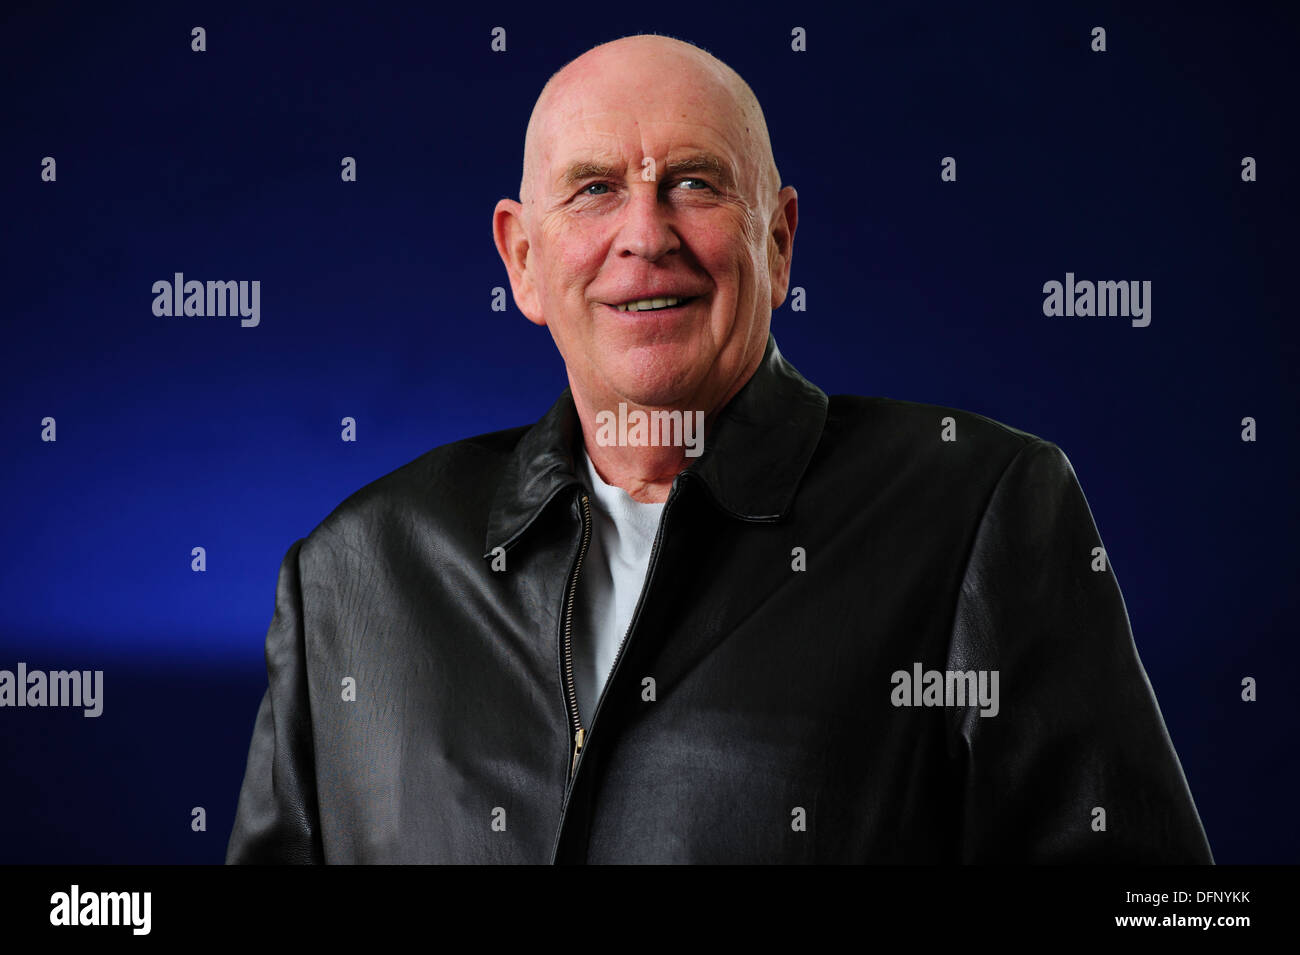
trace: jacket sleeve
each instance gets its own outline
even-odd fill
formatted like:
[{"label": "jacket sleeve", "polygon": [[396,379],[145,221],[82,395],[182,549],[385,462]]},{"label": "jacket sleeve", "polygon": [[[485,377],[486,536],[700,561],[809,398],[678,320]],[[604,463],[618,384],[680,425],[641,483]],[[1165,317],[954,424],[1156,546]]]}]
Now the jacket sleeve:
[{"label": "jacket sleeve", "polygon": [[998,711],[982,717],[976,707],[953,709],[953,744],[961,790],[962,862],[1190,864],[1214,860],[1178,759],[1135,645],[1124,601],[1108,560],[1093,551],[1103,545],[1069,458],[1055,445],[1035,438],[1016,455],[995,487],[979,526],[958,596],[947,669],[998,671]]},{"label": "jacket sleeve", "polygon": [[306,665],[299,555],[303,540],[293,543],[280,566],[274,615],[264,645],[269,682],[257,714],[233,828],[226,854],[226,864],[257,863],[323,863],[315,782],[314,755]]}]

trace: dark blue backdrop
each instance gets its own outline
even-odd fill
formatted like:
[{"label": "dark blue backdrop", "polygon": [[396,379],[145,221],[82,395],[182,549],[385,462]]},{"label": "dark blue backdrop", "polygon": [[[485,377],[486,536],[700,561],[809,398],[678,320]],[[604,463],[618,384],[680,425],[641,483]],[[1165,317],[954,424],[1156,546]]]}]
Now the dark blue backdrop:
[{"label": "dark blue backdrop", "polygon": [[[492,288],[508,284],[489,232],[494,201],[517,194],[525,123],[541,84],[565,62],[593,45],[631,32],[667,32],[706,47],[747,77],[765,108],[783,181],[800,191],[792,283],[807,290],[807,312],[777,311],[772,327],[785,356],[825,390],[921,400],[974,410],[1059,443],[1076,467],[1120,582],[1142,656],[1219,862],[1300,862],[1295,812],[1297,679],[1296,316],[1295,22],[1285,4],[1132,11],[1133,4],[986,8],[967,4],[784,5],[497,4],[453,10],[368,4],[282,6],[9,4],[1,19],[4,339],[0,369],[4,548],[0,563],[0,668],[104,669],[104,715],[52,709],[0,709],[0,862],[217,862],[223,859],[257,703],[265,685],[262,649],[282,555],[352,491],[443,442],[536,420],[567,383],[548,332],[490,307]],[[153,316],[151,284],[177,271],[191,278],[261,280],[261,322]],[[1070,271],[1080,278],[1151,280],[1153,321],[1044,317],[1042,284]],[[358,182],[340,181],[341,157],[357,157]],[[942,156],[957,158],[958,182],[940,182]],[[359,441],[339,441],[342,417],[357,418]],[[1259,702],[1240,700],[1243,676],[1259,680]],[[1240,440],[1242,417],[1258,419],[1258,442]],[[1258,182],[1241,181],[1241,157],[1256,157]],[[1092,27],[1107,28],[1107,52],[1089,50]],[[794,26],[807,28],[807,53],[789,49]],[[207,548],[207,572],[190,570],[192,547]],[[207,29],[207,52],[190,51],[194,25]],[[207,832],[191,831],[192,807],[206,807]],[[39,439],[44,417],[57,419],[57,443]],[[57,159],[57,182],[40,180],[43,157]],[[489,48],[496,26],[506,28],[507,52]]]}]

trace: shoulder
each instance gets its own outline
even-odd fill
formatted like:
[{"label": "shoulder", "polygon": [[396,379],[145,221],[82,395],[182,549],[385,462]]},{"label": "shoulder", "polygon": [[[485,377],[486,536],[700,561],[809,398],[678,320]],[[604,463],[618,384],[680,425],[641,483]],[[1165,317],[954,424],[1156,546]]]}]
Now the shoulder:
[{"label": "shoulder", "polygon": [[837,394],[829,397],[827,425],[881,435],[891,434],[925,441],[946,431],[950,437],[949,443],[956,443],[962,436],[986,446],[1001,446],[1015,450],[1044,439],[1036,435],[979,413],[943,405],[875,396]]},{"label": "shoulder", "polygon": [[862,473],[880,480],[916,479],[941,486],[959,483],[971,489],[989,489],[1015,464],[1040,461],[1039,467],[1069,467],[1068,459],[1057,445],[1033,433],[976,412],[937,404],[882,397],[837,394],[830,397],[822,442],[817,454],[825,465]]},{"label": "shoulder", "polygon": [[[504,467],[531,424],[469,437],[438,446],[356,490],[337,505],[309,534],[304,544],[305,551],[333,550],[338,545],[369,552],[378,540],[401,539],[434,530],[458,530],[479,534]],[[408,540],[411,549],[418,549],[419,541]]]}]

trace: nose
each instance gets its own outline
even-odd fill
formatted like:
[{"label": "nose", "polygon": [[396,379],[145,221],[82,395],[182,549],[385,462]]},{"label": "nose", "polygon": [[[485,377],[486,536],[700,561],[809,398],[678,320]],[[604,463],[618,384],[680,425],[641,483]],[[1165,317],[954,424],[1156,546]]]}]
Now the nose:
[{"label": "nose", "polygon": [[619,255],[634,255],[652,262],[680,248],[680,240],[669,222],[669,211],[660,200],[654,183],[642,188],[633,190],[625,208],[623,217],[616,240],[616,249]]}]

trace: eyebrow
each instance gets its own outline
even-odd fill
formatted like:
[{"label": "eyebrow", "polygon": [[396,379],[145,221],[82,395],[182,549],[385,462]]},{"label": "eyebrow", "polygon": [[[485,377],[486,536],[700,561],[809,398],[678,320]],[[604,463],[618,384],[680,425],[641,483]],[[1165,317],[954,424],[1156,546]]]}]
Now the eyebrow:
[{"label": "eyebrow", "polygon": [[666,171],[669,176],[679,175],[689,173],[705,173],[712,176],[721,185],[729,187],[733,185],[730,169],[722,160],[710,153],[697,153],[678,159],[669,161],[666,165]]},{"label": "eyebrow", "polygon": [[623,171],[615,167],[601,162],[584,160],[572,163],[565,171],[561,179],[562,186],[571,186],[590,178],[619,178]]},{"label": "eyebrow", "polygon": [[[711,175],[722,187],[734,187],[733,179],[727,164],[711,153],[701,152],[670,160],[664,169],[668,177],[691,173],[703,173]],[[560,179],[562,186],[569,187],[588,179],[611,178],[621,178],[625,173],[624,169],[600,161],[580,160],[569,165]]]}]

